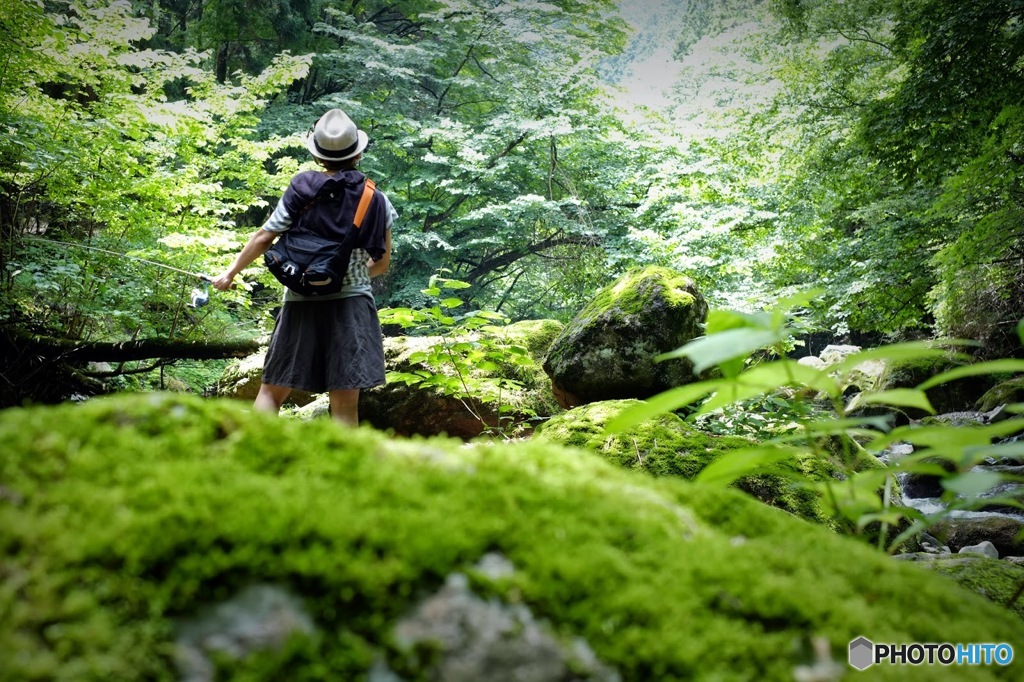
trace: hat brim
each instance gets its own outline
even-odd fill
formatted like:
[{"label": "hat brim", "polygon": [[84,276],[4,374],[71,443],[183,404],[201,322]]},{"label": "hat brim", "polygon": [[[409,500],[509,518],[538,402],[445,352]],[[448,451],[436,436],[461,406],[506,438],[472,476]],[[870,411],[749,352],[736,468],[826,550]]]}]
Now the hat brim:
[{"label": "hat brim", "polygon": [[357,130],[357,144],[354,151],[342,156],[327,156],[317,151],[312,132],[307,135],[306,143],[308,151],[316,158],[326,161],[342,161],[350,159],[358,155],[364,151],[368,144],[368,136],[363,130]]}]

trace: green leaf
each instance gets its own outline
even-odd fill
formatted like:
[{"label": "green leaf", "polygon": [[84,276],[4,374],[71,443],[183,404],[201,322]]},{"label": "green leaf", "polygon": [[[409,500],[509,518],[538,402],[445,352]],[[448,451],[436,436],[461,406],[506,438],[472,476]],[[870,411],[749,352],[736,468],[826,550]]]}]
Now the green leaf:
[{"label": "green leaf", "polygon": [[971,498],[979,496],[1001,483],[1005,478],[997,472],[990,471],[972,470],[967,473],[947,478],[941,481],[943,487],[951,492]]},{"label": "green leaf", "polygon": [[452,297],[441,300],[441,306],[449,309],[458,307],[463,305],[463,301],[457,298]]},{"label": "green leaf", "polygon": [[731,451],[715,460],[701,471],[694,480],[699,483],[723,486],[731,483],[742,477],[756,473],[763,473],[764,467],[785,460],[792,459],[795,455],[795,451],[791,449],[765,445]]},{"label": "green leaf", "polygon": [[708,337],[733,329],[750,328],[758,329],[771,328],[771,317],[764,313],[746,313],[738,311],[722,309],[712,309],[708,313],[704,328]]},{"label": "green leaf", "polygon": [[426,289],[422,289],[421,292],[425,295],[431,297],[438,297],[441,293],[441,289],[435,286]]},{"label": "green leaf", "polygon": [[468,283],[457,280],[444,280],[442,283],[442,287],[448,289],[466,289],[471,287],[472,285]]},{"label": "green leaf", "polygon": [[956,454],[978,448],[992,449],[998,447],[990,445],[992,439],[1003,437],[1016,433],[1024,426],[1024,419],[1009,419],[985,426],[972,428],[958,428],[945,425],[925,426],[904,426],[894,429],[888,434],[881,436],[870,443],[870,449],[877,452],[892,443],[907,442],[918,448],[931,448],[937,452]]},{"label": "green leaf", "polygon": [[783,340],[782,334],[773,330],[750,328],[740,328],[727,330],[710,336],[698,338],[675,350],[655,357],[656,362],[683,357],[689,358],[694,364],[694,371],[698,373],[732,359],[746,357],[758,350]]},{"label": "green leaf", "polygon": [[839,386],[826,370],[822,370],[787,359],[763,363],[745,372],[739,379],[752,384],[759,384],[766,388],[780,388],[786,386],[804,386],[819,391],[823,391],[831,395],[839,395],[841,391]]},{"label": "green leaf", "polygon": [[605,433],[617,433],[625,431],[649,419],[688,405],[701,399],[718,388],[723,383],[719,380],[712,380],[677,387],[653,396],[645,401],[627,409],[608,422],[605,428]]},{"label": "green leaf", "polygon": [[966,377],[1000,373],[1015,373],[1024,372],[1024,360],[1018,359],[1001,359],[999,360],[982,362],[955,368],[941,373],[932,377],[918,386],[919,389],[924,390],[947,382]]}]

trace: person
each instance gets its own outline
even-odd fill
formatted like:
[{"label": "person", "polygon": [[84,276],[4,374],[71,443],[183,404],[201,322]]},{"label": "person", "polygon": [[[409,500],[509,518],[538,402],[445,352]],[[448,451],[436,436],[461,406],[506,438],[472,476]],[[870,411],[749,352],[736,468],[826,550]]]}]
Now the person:
[{"label": "person", "polygon": [[[286,288],[283,305],[276,321],[264,365],[262,380],[253,409],[276,414],[293,389],[329,394],[331,418],[349,425],[358,425],[358,401],[361,390],[385,383],[383,340],[370,280],[387,272],[391,257],[391,228],[398,215],[385,193],[376,190],[362,225],[361,248],[354,248],[342,289],[338,293],[308,298]],[[342,178],[347,194],[335,228],[350,224],[362,193],[365,177],[357,168],[369,139],[341,109],[331,109],[318,119],[307,134],[307,149],[322,169],[296,173],[268,220],[253,233],[226,271],[212,279],[212,286],[221,292],[229,289],[235,276],[269,249],[277,237],[295,224],[320,187],[330,178]]]}]

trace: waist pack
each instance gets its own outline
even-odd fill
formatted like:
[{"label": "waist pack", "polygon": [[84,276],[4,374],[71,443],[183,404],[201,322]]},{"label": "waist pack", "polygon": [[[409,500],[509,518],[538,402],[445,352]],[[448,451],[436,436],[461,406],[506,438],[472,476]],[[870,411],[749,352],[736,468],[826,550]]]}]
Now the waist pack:
[{"label": "waist pack", "polygon": [[[375,183],[367,178],[355,215],[352,228],[347,231],[342,241],[331,240],[311,230],[297,226],[283,233],[264,254],[264,263],[277,280],[296,293],[307,296],[333,294],[341,290],[353,249],[356,245],[360,227],[374,195]],[[304,213],[322,198],[318,192]]]}]

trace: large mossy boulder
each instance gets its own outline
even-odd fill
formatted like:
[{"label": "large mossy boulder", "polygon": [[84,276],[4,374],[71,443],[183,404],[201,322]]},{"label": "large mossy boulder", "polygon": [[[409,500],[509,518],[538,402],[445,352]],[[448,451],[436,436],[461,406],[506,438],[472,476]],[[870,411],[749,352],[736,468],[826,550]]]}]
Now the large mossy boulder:
[{"label": "large mossy boulder", "polygon": [[[744,437],[714,435],[689,425],[674,413],[661,414],[625,431],[610,434],[605,430],[609,422],[624,411],[641,403],[635,399],[597,402],[571,409],[548,420],[537,431],[535,439],[594,452],[613,465],[658,476],[671,476],[693,479],[707,466],[728,453],[756,445],[755,441]],[[822,495],[804,483],[839,482],[845,478],[847,468],[856,471],[883,467],[879,462],[851,439],[822,438],[819,449],[821,454],[801,453],[791,460],[772,465],[769,471],[755,471],[738,479],[733,486],[765,503],[836,530],[844,529]]]},{"label": "large mossy boulder", "polygon": [[563,407],[568,408],[596,401],[629,398],[646,398],[672,387],[695,381],[692,363],[684,358],[655,363],[656,356],[676,349],[703,333],[701,327],[707,315],[707,303],[691,279],[666,268],[649,267],[629,273],[597,293],[593,301],[580,311],[553,342],[543,363],[544,369],[551,378],[554,394]]},{"label": "large mossy boulder", "polygon": [[[879,391],[910,388],[915,388],[927,380],[946,371],[965,365],[969,361],[954,355],[906,359],[887,362],[885,369],[878,381]],[[951,413],[973,409],[974,404],[995,384],[990,375],[980,375],[953,380],[927,389],[926,394],[932,406],[938,414]],[[928,416],[926,412],[918,408],[906,408],[907,414],[915,420]]]},{"label": "large mossy boulder", "polygon": [[[469,381],[471,390],[466,398],[458,397],[429,383],[411,385],[391,378],[386,385],[363,391],[360,397],[360,418],[370,425],[402,436],[443,434],[468,440],[488,429],[531,428],[534,417],[545,417],[561,411],[540,363],[552,340],[564,327],[556,320],[529,320],[494,329],[492,334],[503,343],[525,349],[526,355],[507,354],[507,361],[498,362],[491,369],[475,371],[470,378],[510,379],[515,385]],[[384,338],[386,366],[389,372],[413,373],[420,372],[453,374],[451,363],[443,363],[438,367],[431,367],[418,358],[433,347],[446,343],[474,342],[472,338],[446,339],[439,337],[398,336]]]},{"label": "large mossy boulder", "polygon": [[[268,680],[660,680],[792,680],[826,667],[834,677],[844,668],[849,641],[864,635],[877,642],[1024,642],[1024,625],[1014,614],[941,577],[753,501],[734,491],[638,475],[548,443],[465,444],[452,440],[396,440],[367,428],[348,429],[329,421],[301,422],[251,413],[237,402],[157,394],[0,412],[0,538],[4,586],[0,593],[0,655],[6,680],[169,680],[186,678]],[[1020,659],[1008,667],[874,666],[871,680],[968,680],[1021,679]],[[237,626],[246,607],[260,627]],[[289,626],[270,636],[268,621]]]},{"label": "large mossy boulder", "polygon": [[1024,402],[1024,376],[1018,376],[1000,382],[984,393],[975,405],[976,409],[982,412],[988,412],[1002,405]]},{"label": "large mossy boulder", "polygon": [[[253,402],[257,396],[262,380],[264,363],[266,354],[266,347],[261,351],[242,358],[231,361],[224,369],[221,375],[217,392],[218,396]],[[302,406],[307,405],[315,400],[316,395],[305,391],[294,390],[289,395],[285,405]]]}]

